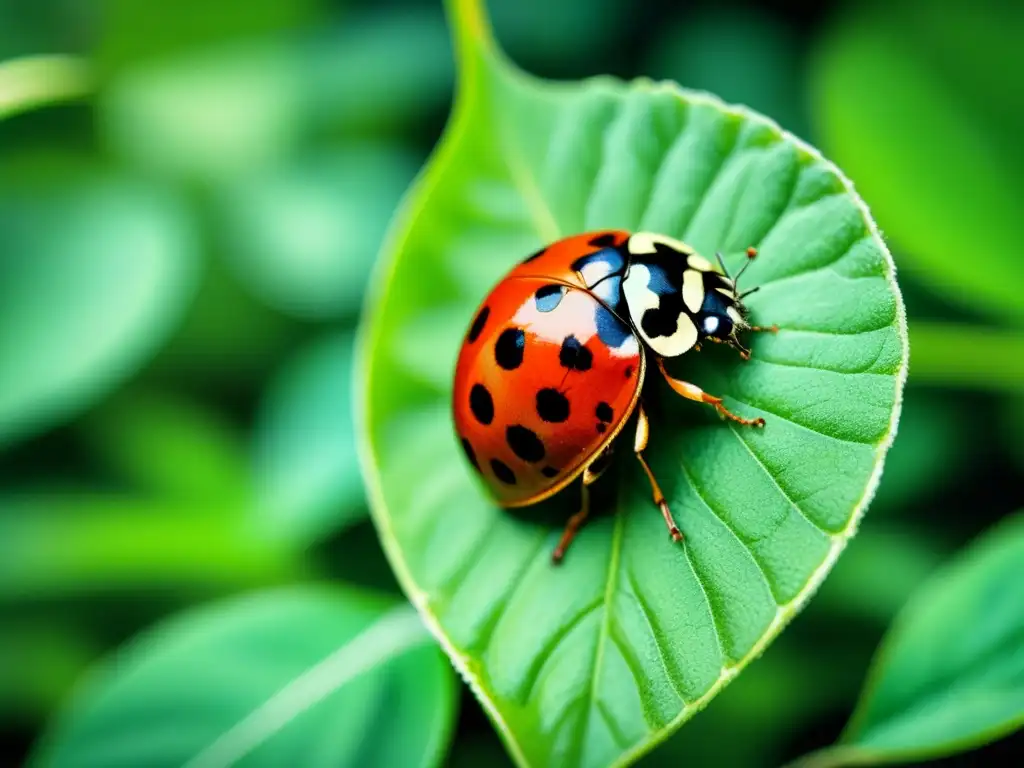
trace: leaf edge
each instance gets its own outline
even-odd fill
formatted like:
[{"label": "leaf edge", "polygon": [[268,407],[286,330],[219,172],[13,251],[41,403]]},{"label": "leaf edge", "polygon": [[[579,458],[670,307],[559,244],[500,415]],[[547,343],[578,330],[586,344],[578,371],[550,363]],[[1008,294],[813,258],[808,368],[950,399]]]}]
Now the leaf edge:
[{"label": "leaf edge", "polygon": [[[378,316],[400,261],[395,255],[408,239],[411,225],[440,179],[441,170],[454,154],[468,125],[480,75],[475,57],[488,54],[506,77],[534,80],[508,60],[494,44],[485,21],[475,46],[464,21],[466,13],[479,22],[479,0],[447,0],[455,41],[456,57],[463,79],[457,90],[452,111],[439,142],[407,189],[390,222],[371,275],[356,334],[353,373],[354,424],[360,468],[366,488],[370,514],[387,559],[400,586],[498,731],[499,736],[517,767],[532,768],[519,743],[477,675],[472,657],[453,646],[430,607],[427,594],[421,591],[409,572],[388,515],[370,427],[372,379],[371,364],[380,334]],[[755,661],[815,594],[858,527],[880,483],[885,458],[897,434],[909,364],[909,342],[905,304],[897,282],[895,263],[867,206],[848,177],[814,147],[781,127],[776,121],[745,106],[729,104],[712,93],[684,88],[673,81],[636,78],[628,81],[601,75],[570,83],[556,82],[552,85],[564,86],[611,80],[628,88],[663,89],[690,103],[707,106],[743,120],[761,124],[835,174],[867,225],[869,237],[878,247],[885,263],[886,281],[896,303],[895,324],[901,347],[900,365],[894,377],[894,402],[887,431],[876,446],[874,468],[844,530],[830,536],[829,552],[793,600],[780,609],[761,637],[738,663],[726,669],[701,697],[682,708],[674,719],[619,755],[609,768],[625,768],[661,744],[702,709],[751,662]]]}]

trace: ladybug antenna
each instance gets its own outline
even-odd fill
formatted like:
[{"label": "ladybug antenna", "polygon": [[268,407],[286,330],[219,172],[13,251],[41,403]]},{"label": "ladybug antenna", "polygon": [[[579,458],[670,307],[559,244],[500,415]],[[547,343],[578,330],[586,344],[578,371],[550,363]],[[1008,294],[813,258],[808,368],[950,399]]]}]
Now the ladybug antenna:
[{"label": "ladybug antenna", "polygon": [[724,262],[722,255],[720,251],[716,251],[715,256],[722,273],[728,278],[732,279],[730,274]]},{"label": "ladybug antenna", "polygon": [[733,281],[735,286],[738,282],[740,278],[752,262],[757,255],[757,250],[753,247],[749,247],[746,251],[747,260],[737,273]]},{"label": "ladybug antenna", "polygon": [[760,290],[761,286],[759,286],[749,289],[738,295],[738,300],[742,301],[746,297]]}]

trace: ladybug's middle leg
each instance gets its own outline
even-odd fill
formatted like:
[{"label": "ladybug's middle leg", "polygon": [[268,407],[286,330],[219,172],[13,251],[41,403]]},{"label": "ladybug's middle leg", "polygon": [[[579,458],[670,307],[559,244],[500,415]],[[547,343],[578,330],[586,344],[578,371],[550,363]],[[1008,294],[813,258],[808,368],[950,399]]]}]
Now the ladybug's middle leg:
[{"label": "ladybug's middle leg", "polygon": [[711,405],[716,409],[721,416],[747,426],[764,427],[765,423],[764,419],[760,417],[753,419],[746,419],[734,414],[723,405],[722,398],[707,394],[697,386],[675,378],[670,375],[665,368],[663,360],[659,358],[658,363],[660,371],[672,389],[685,398]]},{"label": "ladybug's middle leg", "polygon": [[652,488],[654,502],[660,510],[673,540],[677,542],[683,540],[683,535],[675,523],[661,489],[642,452],[646,449],[649,437],[649,422],[641,402],[638,406],[638,420],[634,446],[635,455],[646,473]]},{"label": "ladybug's middle leg", "polygon": [[567,521],[565,528],[558,544],[552,555],[552,559],[555,564],[560,563],[563,558],[568,547],[588,517],[590,504],[589,493],[589,486],[595,482],[603,473],[609,465],[608,459],[611,454],[611,446],[609,446],[585,468],[582,476],[581,497],[581,509]]}]

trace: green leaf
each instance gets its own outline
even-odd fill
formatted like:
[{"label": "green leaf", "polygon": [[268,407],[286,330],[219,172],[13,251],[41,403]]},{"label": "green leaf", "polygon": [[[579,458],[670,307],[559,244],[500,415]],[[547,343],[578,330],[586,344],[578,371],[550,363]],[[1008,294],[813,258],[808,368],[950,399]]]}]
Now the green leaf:
[{"label": "green leaf", "polygon": [[296,146],[302,134],[299,88],[300,74],[294,52],[281,43],[237,43],[204,49],[194,55],[143,64],[124,70],[107,83],[97,99],[99,132],[115,154],[148,173],[170,177],[209,180],[227,178],[277,161]]},{"label": "green leaf", "polygon": [[[458,0],[452,4],[462,84],[449,129],[393,225],[363,327],[360,426],[373,517],[402,586],[440,636],[495,723],[514,759],[522,765],[627,765],[693,716],[767,646],[810,596],[849,539],[874,489],[896,421],[907,355],[903,311],[887,251],[846,179],[819,155],[756,114],[668,84],[624,83],[605,78],[574,84],[546,84],[513,69],[489,43],[479,4]],[[736,430],[652,380],[650,460],[687,539],[684,546],[672,545],[637,462],[623,449],[612,477],[598,486],[605,512],[589,522],[560,568],[549,561],[561,527],[530,509],[514,515],[498,510],[471,473],[452,430],[449,398],[455,357],[477,304],[503,273],[533,250],[565,234],[606,227],[652,230],[683,238],[706,254],[721,249],[734,267],[751,244],[762,250],[747,275],[764,288],[749,302],[756,321],[780,324],[780,334],[755,339],[753,362],[742,363],[720,349],[688,356],[693,380],[746,416],[764,415],[764,431]],[[568,516],[579,498],[569,491],[545,506]]]},{"label": "green leaf", "polygon": [[223,189],[219,197],[225,254],[237,280],[270,306],[299,318],[319,319],[355,316],[360,306],[370,269],[391,214],[404,189],[415,175],[417,165],[415,155],[397,147],[384,145],[353,145],[342,151],[315,154],[284,168],[244,175]]},{"label": "green leaf", "polygon": [[137,491],[166,500],[192,501],[208,505],[222,505],[232,512],[240,511],[247,500],[250,489],[249,469],[241,440],[228,423],[212,410],[186,397],[156,390],[135,390],[92,412],[84,423],[84,431],[90,450],[122,479],[132,483]]},{"label": "green leaf", "polygon": [[5,174],[0,187],[0,228],[4,233],[4,247],[0,255],[0,371],[8,372],[0,385],[0,447],[73,417],[123,381],[154,353],[182,318],[195,284],[195,243],[192,222],[178,200],[159,189],[128,177],[69,170],[62,165],[56,180],[43,168]]},{"label": "green leaf", "polygon": [[86,62],[75,57],[59,55],[40,55],[16,59],[0,63],[0,119],[8,117],[41,106],[79,98],[87,94],[92,86],[91,77]]},{"label": "green leaf", "polygon": [[122,70],[139,62],[166,59],[180,53],[213,47],[226,41],[253,39],[305,26],[314,15],[313,8],[320,3],[315,0],[221,0],[213,4],[205,0],[179,0],[172,5],[161,6],[129,0],[103,0],[104,14],[100,38],[96,47],[96,58],[105,72]]},{"label": "green leaf", "polygon": [[918,3],[853,3],[850,14],[840,18],[823,40],[813,67],[812,102],[816,107],[816,126],[827,149],[845,166],[872,205],[882,228],[899,248],[904,261],[921,281],[972,311],[1022,321],[1024,310],[1018,287],[1024,280],[1017,225],[1019,182],[1024,166],[1019,138],[1024,128],[1024,49],[1017,44],[1023,16],[1021,7],[989,2]]},{"label": "green leaf", "polygon": [[798,763],[807,767],[920,761],[970,749],[1008,734],[1024,726],[1024,602],[1020,597],[1020,586],[1024,581],[1024,514],[1015,514],[994,527],[929,579],[904,606],[877,653],[862,696],[838,746],[807,756]]},{"label": "green leaf", "polygon": [[224,510],[219,503],[157,501],[78,490],[38,489],[0,495],[0,541],[4,542],[4,557],[0,559],[0,603],[77,598],[108,592],[144,591],[215,592],[275,583],[294,577],[299,568],[285,547],[248,534],[235,509]]},{"label": "green leaf", "polygon": [[353,430],[351,387],[353,343],[351,334],[345,333],[326,336],[301,349],[287,362],[270,384],[259,409],[254,438],[253,474],[256,478],[259,524],[275,538],[307,543],[355,522],[365,515],[365,502]]},{"label": "green leaf", "polygon": [[915,383],[1015,393],[1024,391],[1024,333],[1018,330],[933,322],[917,322],[909,329],[913,345],[913,379]]},{"label": "green leaf", "polygon": [[455,711],[455,685],[450,667],[411,608],[336,587],[291,587],[237,598],[189,611],[147,631],[87,679],[49,729],[29,765],[62,768],[187,765],[194,768],[243,764],[251,766],[438,766],[451,732]]}]

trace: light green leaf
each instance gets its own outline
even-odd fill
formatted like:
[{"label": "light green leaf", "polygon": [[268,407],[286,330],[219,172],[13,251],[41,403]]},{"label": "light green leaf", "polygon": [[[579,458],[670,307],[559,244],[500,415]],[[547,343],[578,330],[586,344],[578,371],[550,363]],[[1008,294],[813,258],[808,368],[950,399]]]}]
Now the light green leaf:
[{"label": "light green leaf", "polygon": [[411,608],[337,587],[290,587],[205,606],[175,617],[145,633],[87,679],[52,725],[29,764],[57,768],[114,768],[143,765],[212,768],[240,764],[251,766],[438,766],[452,729],[456,692],[452,670]]},{"label": "light green leaf", "polygon": [[157,501],[78,490],[39,490],[5,494],[0,499],[0,541],[4,541],[4,557],[0,559],[0,602],[47,600],[130,590],[171,590],[213,592],[274,583],[293,577],[298,568],[283,547],[247,534],[235,510],[224,510],[218,502]]},{"label": "light green leaf", "polygon": [[88,93],[92,86],[91,76],[86,62],[75,57],[59,55],[40,55],[0,62],[0,119],[8,117],[40,106],[79,98]]},{"label": "light green leaf", "polygon": [[253,473],[256,479],[259,525],[275,538],[291,541],[309,542],[358,520],[365,514],[365,503],[353,431],[351,390],[353,342],[350,333],[329,335],[303,348],[290,359],[271,382],[260,406],[254,438]]},{"label": "light green leaf", "polygon": [[921,281],[972,311],[1024,322],[1024,307],[1019,290],[1024,274],[1019,252],[1019,181],[1024,165],[1019,137],[1024,129],[1024,50],[1018,43],[1024,16],[1019,5],[965,0],[940,5],[922,0],[901,4],[855,3],[823,39],[814,65],[811,102],[816,108],[816,127],[825,146],[848,171],[872,205],[882,228],[899,248],[902,259]]},{"label": "light green leaf", "polygon": [[369,272],[392,211],[417,169],[416,157],[403,149],[385,145],[352,145],[344,151],[315,154],[281,169],[246,174],[224,188],[219,197],[225,254],[237,280],[273,308],[300,318],[318,319],[354,316],[360,307]]},{"label": "light green leaf", "polygon": [[1018,513],[995,526],[927,581],[903,608],[879,649],[859,703],[839,745],[805,757],[798,763],[809,767],[921,761],[966,750],[995,740],[1024,726],[1024,607],[1019,587],[1024,581],[1024,514]]},{"label": "light green leaf", "polygon": [[155,352],[179,322],[194,292],[196,247],[192,223],[179,200],[154,187],[128,178],[84,172],[69,173],[63,168],[57,185],[44,168],[32,178],[22,178],[21,172],[5,174],[0,187],[0,225],[5,237],[0,259],[0,425],[0,447],[54,425],[81,412],[130,375]]},{"label": "light green leaf", "polygon": [[[756,114],[668,84],[624,83],[605,78],[574,84],[546,84],[514,70],[489,43],[480,6],[469,0],[452,0],[453,22],[460,58],[461,90],[444,140],[394,222],[361,337],[361,445],[374,518],[397,576],[483,702],[514,759],[522,765],[600,766],[629,764],[694,715],[763,650],[807,600],[846,544],[874,490],[896,421],[907,355],[903,311],[887,251],[846,179],[819,155]],[[455,357],[476,306],[499,277],[527,254],[562,235],[608,227],[652,230],[683,238],[708,255],[722,249],[733,266],[750,244],[761,248],[747,284],[764,286],[749,302],[756,321],[780,324],[780,334],[755,339],[753,361],[743,364],[720,349],[687,356],[692,379],[746,416],[763,415],[768,427],[758,432],[732,428],[653,381],[651,462],[687,539],[684,546],[671,544],[640,468],[626,448],[597,493],[606,512],[588,523],[560,568],[549,561],[561,527],[530,508],[515,516],[498,510],[471,473],[452,430],[449,399]],[[577,506],[576,492],[566,492],[546,506],[567,516]]]},{"label": "light green leaf", "polygon": [[239,513],[251,492],[249,470],[240,437],[218,413],[186,397],[156,390],[135,390],[116,398],[106,406],[93,411],[84,423],[84,431],[90,451],[122,479],[133,484],[138,492],[165,500],[191,501],[210,506],[222,505],[226,514]]},{"label": "light green leaf", "polygon": [[98,98],[98,129],[115,154],[148,173],[204,180],[227,178],[277,161],[296,146],[302,133],[299,90],[300,72],[293,51],[283,44],[239,43],[205,49],[193,55],[149,63],[124,70],[108,82]]}]

